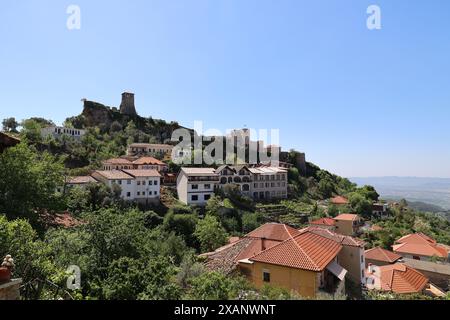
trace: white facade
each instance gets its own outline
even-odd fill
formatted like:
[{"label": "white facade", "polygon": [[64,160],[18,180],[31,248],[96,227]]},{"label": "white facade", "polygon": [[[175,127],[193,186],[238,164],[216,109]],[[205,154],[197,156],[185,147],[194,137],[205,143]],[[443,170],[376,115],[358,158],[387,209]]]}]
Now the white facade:
[{"label": "white facade", "polygon": [[139,202],[149,204],[147,203],[155,202],[159,201],[160,197],[161,177],[156,170],[124,170],[124,172],[130,175],[134,178],[133,182],[134,188],[134,199]]},{"label": "white facade", "polygon": [[85,130],[80,129],[61,127],[55,126],[52,126],[41,129],[41,135],[44,139],[45,138],[49,136],[53,136],[55,138],[59,138],[63,136],[64,135],[75,138],[75,139],[79,139],[85,134]]},{"label": "white facade", "polygon": [[132,156],[133,155],[144,155],[161,156],[170,155],[172,152],[173,146],[165,144],[159,144],[137,143],[133,143],[128,146],[127,150],[127,154]]},{"label": "white facade", "polygon": [[182,168],[177,178],[177,189],[179,200],[186,204],[204,205],[214,193],[215,188],[219,187],[222,188],[228,184],[238,185],[242,194],[252,198],[261,200],[280,199],[287,198],[287,170],[283,168],[273,167],[268,167],[248,168],[245,166],[221,166],[216,170],[213,168]]},{"label": "white facade", "polygon": [[220,180],[219,185],[222,188],[227,185],[232,184],[236,185],[239,187],[241,194],[252,198],[252,186],[253,176],[250,170],[245,166],[229,166],[225,165],[218,168],[215,172],[220,176]]},{"label": "white facade", "polygon": [[119,186],[121,189],[121,198],[128,201],[135,201],[147,204],[157,202],[159,201],[160,197],[161,176],[157,171],[153,170],[111,170],[109,171],[96,171],[91,175],[96,179],[103,182],[111,188],[115,185]]},{"label": "white facade", "polygon": [[219,181],[219,176],[215,172],[215,168],[182,168],[177,178],[177,189],[179,200],[186,204],[203,206],[214,194],[215,189]]},{"label": "white facade", "polygon": [[277,199],[282,199],[287,198],[287,186],[288,184],[287,171],[285,168],[273,167],[258,167],[248,169],[252,172],[253,176],[252,194],[254,199],[264,200]]}]

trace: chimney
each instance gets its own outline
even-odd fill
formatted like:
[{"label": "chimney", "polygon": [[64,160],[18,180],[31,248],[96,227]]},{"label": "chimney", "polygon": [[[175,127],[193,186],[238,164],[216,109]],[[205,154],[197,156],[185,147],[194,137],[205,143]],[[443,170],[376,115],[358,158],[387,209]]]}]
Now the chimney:
[{"label": "chimney", "polygon": [[267,250],[266,249],[266,244],[265,242],[266,238],[264,237],[262,238],[261,239],[261,251]]},{"label": "chimney", "polygon": [[120,112],[121,114],[130,115],[134,116],[137,115],[135,107],[134,97],[134,93],[127,92],[123,92],[125,93],[122,93],[122,101],[120,107]]}]

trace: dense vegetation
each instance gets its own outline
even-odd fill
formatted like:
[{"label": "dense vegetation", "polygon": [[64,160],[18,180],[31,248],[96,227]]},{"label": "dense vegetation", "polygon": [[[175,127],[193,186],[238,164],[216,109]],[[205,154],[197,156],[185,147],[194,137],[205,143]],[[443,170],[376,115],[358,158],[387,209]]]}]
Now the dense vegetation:
[{"label": "dense vegetation", "polygon": [[[99,167],[103,159],[123,155],[129,142],[163,142],[152,130],[160,131],[166,124],[151,123],[149,119],[137,125],[133,119],[115,119],[106,127],[89,127],[80,143],[68,137],[57,140],[51,138],[41,139],[40,128],[53,123],[45,119],[33,118],[22,122],[20,132],[16,133],[19,124],[9,118],[3,122],[4,130],[20,135],[23,142],[0,155],[0,255],[12,254],[16,261],[15,276],[24,278],[25,287],[23,297],[29,299],[43,298],[104,299],[279,299],[297,299],[301,298],[281,289],[265,287],[257,292],[246,280],[236,276],[231,277],[205,270],[197,254],[216,249],[227,242],[229,237],[244,235],[267,221],[283,222],[298,228],[304,227],[310,219],[336,215],[343,212],[357,212],[383,229],[379,231],[368,231],[363,236],[369,246],[380,245],[387,248],[399,237],[410,232],[424,232],[443,243],[450,244],[450,226],[448,221],[431,214],[415,212],[404,203],[399,208],[393,209],[391,218],[380,222],[371,216],[371,204],[380,197],[371,186],[359,188],[348,180],[332,174],[310,163],[302,175],[296,167],[289,170],[289,199],[273,203],[254,203],[251,199],[244,197],[233,187],[228,187],[209,200],[206,208],[196,208],[183,205],[173,199],[166,211],[155,208],[140,208],[119,199],[119,190],[99,184],[57,192],[67,176],[86,173]],[[76,226],[68,228],[50,226],[41,219],[44,214],[53,215],[66,210],[77,220]],[[68,292],[65,288],[66,270],[69,265],[78,265],[82,271],[82,285],[80,290]],[[337,207],[329,204],[326,200],[335,195],[345,195],[349,200],[349,206]],[[86,126],[80,117],[68,119],[67,125]]]}]

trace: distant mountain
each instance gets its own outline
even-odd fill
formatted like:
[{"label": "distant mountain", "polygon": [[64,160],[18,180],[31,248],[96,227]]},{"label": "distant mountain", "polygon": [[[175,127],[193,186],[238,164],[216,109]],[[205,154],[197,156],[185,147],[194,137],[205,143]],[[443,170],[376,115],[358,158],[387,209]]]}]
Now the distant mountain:
[{"label": "distant mountain", "polygon": [[[353,182],[359,185],[370,185],[374,186],[383,198],[390,199],[405,199],[412,203],[415,202],[419,202],[436,206],[442,208],[442,211],[450,210],[450,178],[430,178],[408,177],[354,177],[349,179]],[[431,212],[437,212],[438,208],[429,207]],[[418,207],[423,206],[418,203]]]}]

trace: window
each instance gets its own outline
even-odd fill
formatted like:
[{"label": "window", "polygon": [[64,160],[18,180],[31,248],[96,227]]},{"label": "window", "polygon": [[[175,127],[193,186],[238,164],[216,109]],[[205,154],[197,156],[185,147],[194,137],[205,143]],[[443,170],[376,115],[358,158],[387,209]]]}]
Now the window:
[{"label": "window", "polygon": [[131,195],[131,193],[129,192],[127,192],[127,197],[130,197]]},{"label": "window", "polygon": [[190,187],[194,190],[197,190],[198,189],[198,185],[194,184]]},{"label": "window", "polygon": [[137,195],[140,196],[140,192],[137,192]]},{"label": "window", "polygon": [[270,280],[270,272],[266,271],[263,271],[263,280],[264,282],[268,282],[269,284]]},{"label": "window", "polygon": [[142,194],[144,197],[146,193],[145,192],[144,190],[142,193]]},{"label": "window", "polygon": [[413,259],[416,260],[420,260],[420,257],[418,256],[413,256]]},{"label": "window", "polygon": [[149,185],[152,185],[153,183],[153,181],[149,181]]},{"label": "window", "polygon": [[156,179],[154,182],[154,185],[158,185],[158,181]]},{"label": "window", "polygon": [[137,181],[137,185],[141,185],[141,181]]},{"label": "window", "polygon": [[209,184],[205,184],[204,187],[206,189],[210,189],[211,187],[211,185]]},{"label": "window", "polygon": [[361,255],[361,263],[365,262],[364,261],[364,257],[365,256]]},{"label": "window", "polygon": [[192,195],[191,200],[194,201],[198,201],[198,195]]},{"label": "window", "polygon": [[122,185],[122,180],[118,180],[118,184],[121,185]]},{"label": "window", "polygon": [[207,201],[209,200],[211,196],[209,195],[204,195],[204,200]]},{"label": "window", "polygon": [[144,181],[142,181],[142,185],[146,185],[146,182]]},{"label": "window", "polygon": [[127,180],[127,184],[130,185],[131,184],[131,180]]}]

